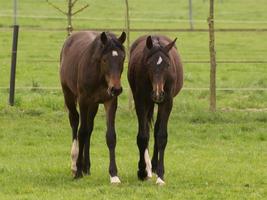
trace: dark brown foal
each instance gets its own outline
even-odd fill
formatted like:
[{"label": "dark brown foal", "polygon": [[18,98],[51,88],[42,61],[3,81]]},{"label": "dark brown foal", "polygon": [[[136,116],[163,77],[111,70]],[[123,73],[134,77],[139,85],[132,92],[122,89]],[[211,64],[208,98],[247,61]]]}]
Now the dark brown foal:
[{"label": "dark brown foal", "polygon": [[158,104],[158,110],[156,122],[154,128],[154,149],[152,161],[152,171],[158,174],[157,184],[164,185],[164,153],[167,142],[167,128],[169,116],[171,112],[173,104],[173,98],[178,94],[182,87],[183,83],[183,70],[181,60],[175,46],[176,38],[173,42],[168,38],[164,36],[142,36],[133,43],[131,47],[130,57],[128,69],[128,80],[134,97],[135,107],[139,125],[137,139],[137,144],[139,149],[140,157],[138,165],[138,175],[139,179],[144,180],[152,176],[151,168],[151,164],[148,152],[149,132],[150,124],[152,120],[154,109],[154,104]]},{"label": "dark brown foal", "polygon": [[[112,33],[84,31],[72,34],[65,42],[61,52],[60,63],[60,78],[66,106],[69,112],[69,119],[72,130],[72,137],[73,143],[71,152],[72,162],[71,168],[75,178],[79,178],[86,174],[90,174],[90,140],[94,125],[94,119],[98,109],[99,104],[103,103],[105,108],[107,129],[106,136],[106,142],[109,149],[110,162],[109,167],[109,171],[111,183],[119,183],[120,181],[117,175],[117,168],[115,158],[116,135],[115,128],[115,117],[117,106],[117,97],[122,91],[120,79],[123,67],[125,56],[125,51],[123,45],[127,35],[123,32],[119,38]],[[79,106],[79,114],[76,108],[77,102]]]}]

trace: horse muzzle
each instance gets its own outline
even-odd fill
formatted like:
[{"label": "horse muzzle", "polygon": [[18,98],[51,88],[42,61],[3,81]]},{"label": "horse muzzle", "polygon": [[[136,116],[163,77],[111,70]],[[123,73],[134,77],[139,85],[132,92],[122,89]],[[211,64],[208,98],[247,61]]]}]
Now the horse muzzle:
[{"label": "horse muzzle", "polygon": [[108,95],[113,96],[111,97],[118,96],[122,93],[123,90],[122,87],[116,87],[112,86],[114,87],[109,87],[107,91]]},{"label": "horse muzzle", "polygon": [[152,91],[151,97],[152,99],[155,103],[159,103],[163,102],[163,101],[165,97],[165,92],[163,91],[158,92]]}]

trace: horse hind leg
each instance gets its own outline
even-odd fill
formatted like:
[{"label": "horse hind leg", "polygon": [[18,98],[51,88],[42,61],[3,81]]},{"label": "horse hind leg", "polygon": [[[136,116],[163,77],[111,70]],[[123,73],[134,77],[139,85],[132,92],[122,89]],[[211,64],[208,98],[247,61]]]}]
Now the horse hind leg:
[{"label": "horse hind leg", "polygon": [[76,108],[76,98],[74,94],[67,88],[63,88],[64,98],[65,100],[65,104],[69,112],[69,120],[72,130],[72,138],[71,157],[71,168],[73,175],[76,173],[77,169],[76,162],[77,162],[79,150],[77,138],[77,134],[79,122],[79,116],[78,112]]},{"label": "horse hind leg", "polygon": [[[79,147],[77,162],[76,161],[77,170],[74,177],[75,179],[83,177],[83,172],[86,174],[90,174],[90,158],[89,154],[90,150],[90,138],[93,128],[93,121],[96,114],[98,108],[98,104],[94,104],[86,101],[88,100],[82,96],[79,100],[80,112],[80,125],[78,133],[78,137]],[[86,146],[87,141],[88,142],[88,146]]]},{"label": "horse hind leg", "polygon": [[152,169],[153,173],[156,173],[157,169],[158,162],[159,158],[158,160],[158,154],[157,139],[157,134],[159,130],[159,127],[160,119],[159,115],[157,115],[157,119],[154,127],[154,147],[152,161]]}]

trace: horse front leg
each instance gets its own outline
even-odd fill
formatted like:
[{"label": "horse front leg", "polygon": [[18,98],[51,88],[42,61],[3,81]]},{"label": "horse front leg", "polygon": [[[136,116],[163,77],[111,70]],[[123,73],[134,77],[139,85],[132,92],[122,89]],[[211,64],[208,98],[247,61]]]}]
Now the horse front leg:
[{"label": "horse front leg", "polygon": [[148,152],[149,134],[149,121],[148,117],[149,109],[152,109],[153,112],[153,105],[151,108],[148,104],[144,104],[144,101],[139,101],[135,100],[136,113],[137,113],[139,129],[138,127],[137,142],[137,143],[139,151],[139,155],[138,170],[137,175],[140,180],[144,180],[152,177],[151,164],[151,163]]},{"label": "horse front leg", "polygon": [[152,171],[155,173],[157,173],[158,157],[158,149],[157,138],[157,134],[159,130],[160,117],[158,113],[154,128],[154,147],[153,151],[152,164]]},{"label": "horse front leg", "polygon": [[77,168],[76,164],[78,156],[78,148],[77,133],[79,122],[79,115],[76,108],[76,98],[75,96],[66,86],[62,85],[63,92],[64,96],[65,104],[69,112],[69,120],[72,130],[72,138],[71,157],[71,170],[73,175],[75,175]]},{"label": "horse front leg", "polygon": [[72,139],[71,156],[71,170],[73,175],[75,176],[77,169],[76,163],[78,158],[78,150],[79,152],[77,137],[77,133],[79,122],[79,115],[75,107],[75,111],[71,112],[70,110],[69,113],[69,119],[72,129]]},{"label": "horse front leg", "polygon": [[[83,96],[79,98],[80,121],[80,125],[78,133],[78,139],[79,149],[78,156],[76,164],[77,168],[74,178],[81,178],[83,175],[83,171],[87,174],[91,173],[90,172],[90,158],[89,154],[90,144],[90,139],[91,133],[93,129],[93,122],[96,112],[97,112],[98,104],[95,104],[87,101],[89,100],[84,96]],[[86,146],[84,145],[87,144]]]},{"label": "horse front leg", "polygon": [[156,183],[160,185],[164,185],[165,184],[164,179],[164,170],[165,172],[164,163],[164,154],[167,143],[167,139],[168,135],[167,130],[168,121],[172,108],[172,99],[165,101],[164,103],[159,105],[158,112],[159,118],[160,116],[158,131],[156,135],[156,143],[158,151],[158,156],[157,171],[156,169],[158,177]]},{"label": "horse front leg", "polygon": [[83,169],[83,173],[86,175],[90,175],[90,168],[91,164],[90,159],[90,143],[91,135],[93,130],[94,124],[94,119],[96,115],[98,108],[98,104],[96,104],[90,103],[90,105],[88,109],[87,122],[87,134],[85,139],[84,154]]},{"label": "horse front leg", "polygon": [[81,101],[79,102],[80,112],[80,125],[78,133],[78,144],[79,148],[77,161],[76,164],[77,170],[75,174],[74,178],[80,178],[84,175],[82,173],[83,165],[83,155],[85,142],[87,138],[87,130],[88,124],[87,120],[88,110],[88,106],[85,102]]},{"label": "horse front leg", "polygon": [[117,167],[115,157],[116,138],[115,125],[115,116],[117,108],[117,97],[113,99],[104,103],[104,105],[106,113],[106,122],[107,126],[106,137],[106,142],[109,149],[109,153],[110,161],[109,166],[110,182],[114,184],[119,183],[121,182],[118,176],[117,175]]}]

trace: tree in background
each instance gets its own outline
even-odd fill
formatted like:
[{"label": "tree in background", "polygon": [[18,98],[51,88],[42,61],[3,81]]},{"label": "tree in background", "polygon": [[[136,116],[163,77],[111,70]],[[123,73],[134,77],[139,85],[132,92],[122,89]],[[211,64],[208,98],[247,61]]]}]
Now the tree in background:
[{"label": "tree in background", "polygon": [[78,0],[67,0],[68,6],[68,11],[66,12],[57,6],[52,3],[48,0],[46,0],[49,5],[50,5],[60,12],[66,16],[67,16],[67,28],[68,36],[70,35],[73,29],[72,22],[72,16],[73,16],[87,8],[90,5],[88,4],[87,4],[76,11],[73,11],[74,5],[76,4]]},{"label": "tree in background", "polygon": [[214,0],[210,0],[210,16],[208,17],[209,31],[209,41],[210,59],[210,111],[215,112],[216,110],[216,58],[215,43],[214,24]]}]

